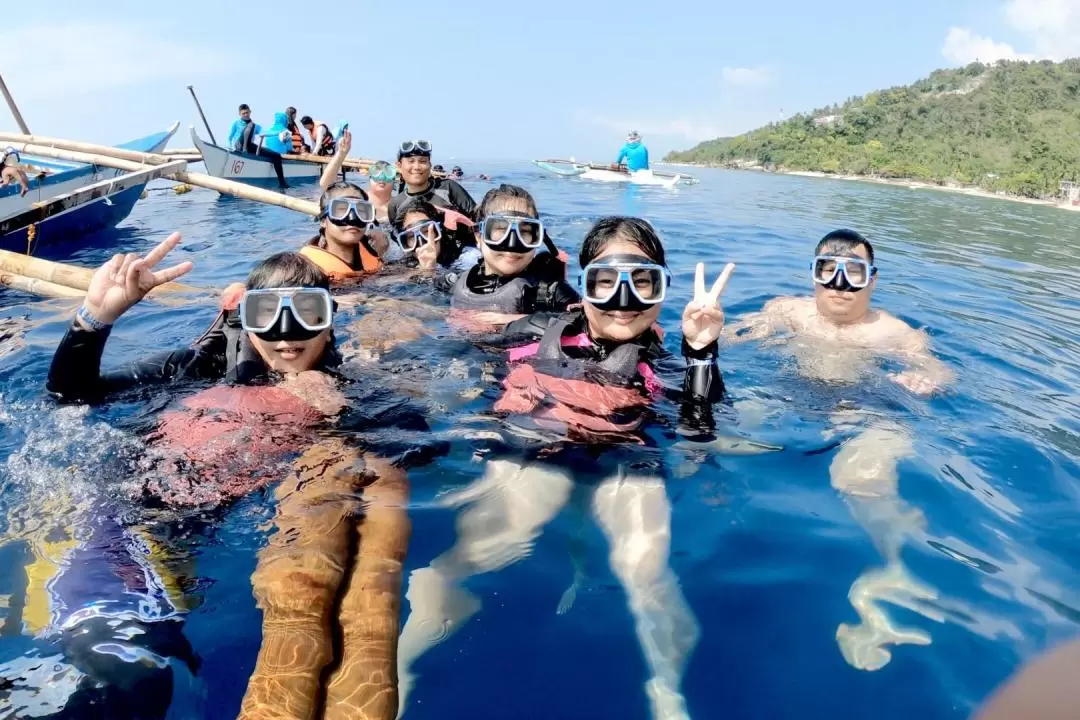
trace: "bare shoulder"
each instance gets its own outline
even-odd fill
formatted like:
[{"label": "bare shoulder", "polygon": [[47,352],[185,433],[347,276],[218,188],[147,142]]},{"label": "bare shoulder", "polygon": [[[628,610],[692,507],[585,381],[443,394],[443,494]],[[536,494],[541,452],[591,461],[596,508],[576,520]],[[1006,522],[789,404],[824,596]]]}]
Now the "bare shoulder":
[{"label": "bare shoulder", "polygon": [[929,347],[929,338],[925,332],[912,326],[905,321],[879,309],[875,324],[877,337],[882,341],[894,345],[897,349],[912,350],[922,350]]}]

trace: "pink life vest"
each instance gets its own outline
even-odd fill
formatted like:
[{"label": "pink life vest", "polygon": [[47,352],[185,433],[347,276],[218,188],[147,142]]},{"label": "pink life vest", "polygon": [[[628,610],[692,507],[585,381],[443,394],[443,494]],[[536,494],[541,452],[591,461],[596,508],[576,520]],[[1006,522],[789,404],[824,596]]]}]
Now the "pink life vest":
[{"label": "pink life vest", "polygon": [[185,398],[179,408],[167,411],[148,440],[165,459],[176,467],[176,473],[161,467],[147,488],[168,505],[217,505],[242,496],[284,478],[287,471],[282,462],[291,454],[303,451],[313,442],[315,426],[324,419],[322,413],[289,391],[273,386],[219,385]]},{"label": "pink life vest", "polygon": [[[620,346],[602,361],[570,358],[563,347],[590,347],[593,343],[585,333],[566,337],[562,335],[569,323],[563,320],[550,325],[539,342],[510,351],[510,362],[525,361],[515,365],[503,383],[505,391],[493,408],[498,412],[529,414],[538,425],[554,428],[565,428],[569,436],[587,440],[618,439],[642,442],[634,434],[644,421],[644,411],[652,403],[648,393],[656,392],[660,386],[650,366],[640,360],[642,346],[629,343]],[[644,380],[645,392],[634,385]]]}]

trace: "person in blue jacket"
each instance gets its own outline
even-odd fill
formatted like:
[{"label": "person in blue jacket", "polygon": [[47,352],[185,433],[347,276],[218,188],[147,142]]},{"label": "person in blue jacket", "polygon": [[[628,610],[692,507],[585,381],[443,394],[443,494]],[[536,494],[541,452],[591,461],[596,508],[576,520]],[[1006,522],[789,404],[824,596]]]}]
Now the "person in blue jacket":
[{"label": "person in blue jacket", "polygon": [[[241,104],[238,109],[239,117],[231,126],[227,142],[228,148],[234,152],[258,155],[270,160],[273,166],[280,188],[285,190],[289,187],[285,180],[281,154],[291,151],[291,141],[285,146],[275,134],[287,128],[287,117],[284,112],[275,114],[275,125],[266,132],[251,119],[250,107],[246,104]],[[263,147],[258,146],[258,138],[263,139]]]},{"label": "person in blue jacket", "polygon": [[641,137],[637,131],[631,131],[626,138],[626,142],[621,149],[614,165],[616,167],[620,165],[625,161],[627,168],[630,172],[635,172],[649,169],[649,163],[648,150],[641,142]]}]

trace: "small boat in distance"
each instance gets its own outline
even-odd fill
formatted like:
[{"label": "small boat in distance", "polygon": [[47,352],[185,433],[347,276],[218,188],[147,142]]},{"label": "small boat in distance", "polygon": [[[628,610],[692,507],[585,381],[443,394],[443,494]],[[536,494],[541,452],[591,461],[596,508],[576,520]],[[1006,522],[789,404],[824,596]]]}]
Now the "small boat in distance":
[{"label": "small boat in distance", "polygon": [[573,160],[555,159],[533,160],[534,164],[544,170],[563,177],[578,177],[582,179],[603,182],[616,182],[655,186],[673,187],[680,184],[685,185],[697,184],[700,180],[690,175],[648,170],[630,172],[624,168],[617,170],[608,165],[601,165],[589,163],[580,163]]},{"label": "small boat in distance", "polygon": [[[271,160],[254,155],[234,152],[202,140],[192,127],[191,136],[197,150],[202,156],[207,173],[212,176],[253,184],[277,185],[277,178]],[[325,167],[323,163],[288,159],[283,159],[282,163],[285,177],[288,181],[305,182],[315,182],[320,178]]]},{"label": "small boat in distance", "polygon": [[[0,187],[0,249],[30,254],[43,245],[70,240],[114,226],[126,218],[140,198],[147,183],[145,178],[123,178],[128,172],[98,165],[38,157],[28,153],[20,155],[19,164],[29,178],[29,192],[24,198],[17,183]],[[164,149],[180,125],[177,121],[169,129],[118,146],[119,148],[144,152],[158,152]],[[70,196],[84,189],[88,191],[87,197],[65,199],[60,211],[29,224],[19,218],[41,204],[65,196]]]}]

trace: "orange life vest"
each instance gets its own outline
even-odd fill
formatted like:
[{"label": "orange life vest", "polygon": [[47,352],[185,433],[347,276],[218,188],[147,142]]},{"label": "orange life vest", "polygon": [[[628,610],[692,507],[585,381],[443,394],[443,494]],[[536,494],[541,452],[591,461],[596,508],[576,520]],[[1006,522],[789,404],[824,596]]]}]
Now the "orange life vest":
[{"label": "orange life vest", "polygon": [[314,245],[305,245],[299,253],[312,262],[331,278],[335,282],[362,277],[363,275],[376,272],[382,268],[382,261],[361,244],[357,247],[361,259],[362,269],[358,270],[353,269],[350,265],[326,250]]},{"label": "orange life vest", "polygon": [[298,128],[293,130],[291,134],[292,142],[292,154],[302,154],[304,151],[304,139]]}]

